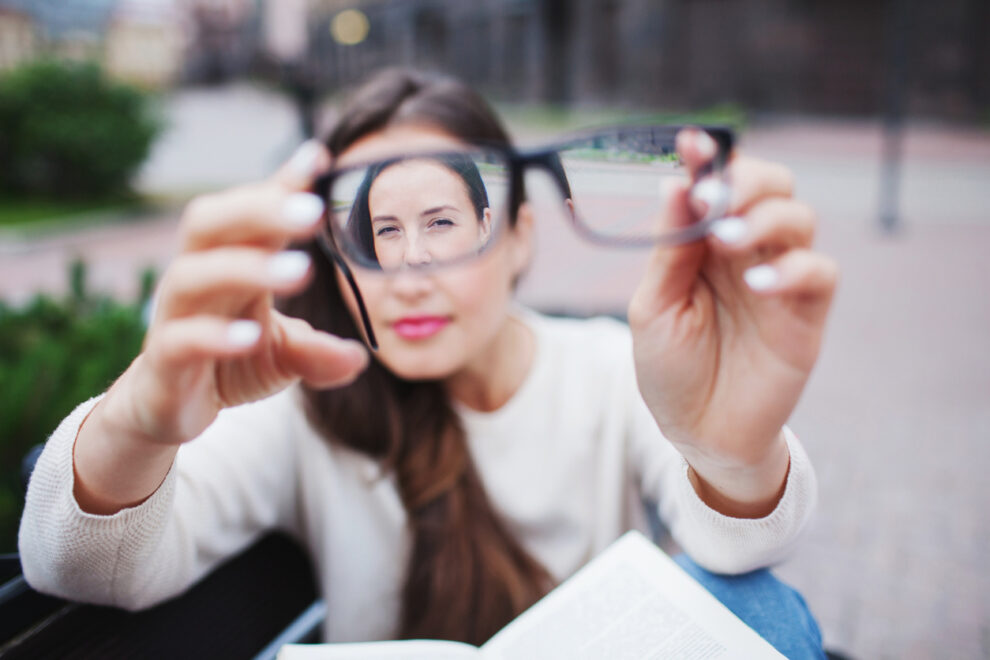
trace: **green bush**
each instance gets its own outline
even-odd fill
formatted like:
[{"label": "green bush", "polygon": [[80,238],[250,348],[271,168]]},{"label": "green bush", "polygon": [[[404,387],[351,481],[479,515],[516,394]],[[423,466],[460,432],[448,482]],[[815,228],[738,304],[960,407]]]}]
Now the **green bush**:
[{"label": "green bush", "polygon": [[16,551],[16,532],[23,503],[20,469],[21,461],[31,447],[45,441],[61,420],[79,403],[105,390],[119,374],[123,372],[140,350],[144,334],[142,311],[150,291],[153,277],[150,272],[145,274],[140,298],[135,304],[122,304],[105,297],[89,295],[85,285],[85,269],[81,262],[74,265],[70,274],[70,293],[63,301],[41,296],[25,307],[15,309],[0,302],[0,553]]},{"label": "green bush", "polygon": [[151,145],[161,126],[153,112],[148,96],[135,88],[109,80],[95,64],[40,60],[11,71],[0,77],[0,191],[21,196],[55,196],[65,198],[97,198],[118,195],[129,190],[130,179],[147,156]]}]

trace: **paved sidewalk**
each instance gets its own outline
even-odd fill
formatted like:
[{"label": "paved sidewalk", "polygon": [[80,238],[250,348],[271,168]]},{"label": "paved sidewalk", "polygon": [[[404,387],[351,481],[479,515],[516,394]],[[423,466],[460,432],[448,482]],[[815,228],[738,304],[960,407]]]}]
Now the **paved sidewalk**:
[{"label": "paved sidewalk", "polygon": [[[742,147],[755,155],[785,162],[796,174],[799,194],[820,213],[818,248],[838,259],[843,273],[821,359],[791,423],[816,464],[820,482],[820,510],[804,544],[778,572],[802,591],[822,624],[828,645],[861,658],[990,658],[990,575],[985,566],[990,543],[990,484],[985,476],[990,463],[990,203],[990,134],[919,127],[906,139],[901,228],[893,237],[878,230],[880,133],[873,126],[822,122],[756,127],[743,138]],[[597,254],[544,227],[538,237],[541,254],[521,292],[526,299],[553,308],[619,311],[642,270],[642,255]]]},{"label": "paved sidewalk", "polygon": [[[807,120],[752,127],[742,139],[744,150],[789,164],[798,178],[798,192],[820,212],[820,248],[840,260],[842,279],[822,357],[792,422],[816,464],[820,482],[820,513],[796,556],[779,571],[803,592],[824,628],[827,643],[860,658],[990,658],[990,575],[985,566],[990,544],[990,487],[984,474],[990,466],[990,247],[990,134],[913,125],[905,145],[902,232],[885,237],[876,228],[880,135],[876,125]],[[267,173],[292,148],[294,121],[288,106],[249,89],[234,88],[213,105],[203,96],[182,96],[173,103],[173,134],[159,146],[141,181],[152,190],[189,188],[202,181],[223,185]],[[107,225],[31,241],[0,240],[0,299],[23,299],[38,287],[54,291],[64,286],[66,262],[78,253],[89,259],[92,288],[135,296],[140,270],[149,265],[163,266],[173,252],[176,210],[139,223]],[[536,260],[519,293],[525,302],[556,310],[621,313],[641,271],[644,254],[592,250],[581,245],[560,222],[540,222]],[[211,161],[210,126],[221,133],[222,159]],[[236,107],[239,119],[223,121]]]},{"label": "paved sidewalk", "polygon": [[815,462],[820,480],[820,514],[799,554],[780,571],[803,591],[823,623],[828,641],[863,658],[990,658],[990,575],[985,568],[990,542],[990,487],[984,474],[990,465],[990,312],[990,193],[990,135],[917,127],[906,141],[902,204],[904,225],[898,236],[884,237],[876,231],[879,139],[876,131],[820,126],[811,131],[795,126],[751,134],[752,148],[791,165],[798,177],[800,192],[820,211],[820,247],[840,260],[842,279],[822,357],[793,421]]}]

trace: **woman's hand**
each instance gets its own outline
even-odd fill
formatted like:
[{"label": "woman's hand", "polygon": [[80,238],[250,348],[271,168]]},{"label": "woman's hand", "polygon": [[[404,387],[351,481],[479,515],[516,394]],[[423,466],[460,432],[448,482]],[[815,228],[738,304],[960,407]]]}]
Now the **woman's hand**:
[{"label": "woman's hand", "polygon": [[[826,316],[837,282],[837,267],[833,260],[811,250],[816,216],[808,206],[793,199],[793,179],[783,166],[735,155],[727,171],[731,189],[728,219],[716,222],[705,241],[656,250],[629,308],[639,389],[662,431],[687,459],[696,491],[709,505],[731,516],[757,517],[768,514],[775,507],[786,481],[789,459],[781,428],[793,411],[819,352]],[[703,186],[690,187],[687,182],[671,191],[662,222],[673,228],[694,222],[708,211]],[[689,129],[678,136],[678,152],[693,173],[714,155],[715,143],[703,132]]]},{"label": "woman's hand", "polygon": [[311,268],[306,253],[282,250],[291,242],[315,234],[324,210],[322,200],[306,192],[316,174],[330,166],[330,156],[319,143],[309,142],[271,180],[193,199],[185,211],[180,226],[181,251],[164,274],[143,351],[91,413],[80,430],[75,449],[76,494],[81,506],[97,512],[109,512],[147,497],[157,488],[169,468],[177,446],[196,437],[212,423],[221,409],[264,398],[300,380],[318,387],[340,385],[352,381],[367,364],[367,352],[359,343],[318,332],[302,321],[283,316],[272,308],[273,294],[291,294],[306,286]]}]

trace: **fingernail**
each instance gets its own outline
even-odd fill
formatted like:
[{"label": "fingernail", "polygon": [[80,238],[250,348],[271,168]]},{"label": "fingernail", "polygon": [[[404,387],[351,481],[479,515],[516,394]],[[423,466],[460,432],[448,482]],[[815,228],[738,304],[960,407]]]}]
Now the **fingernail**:
[{"label": "fingernail", "polygon": [[253,345],[261,337],[261,327],[258,322],[250,320],[238,320],[229,324],[227,331],[227,339],[229,343],[234,346],[241,347]]},{"label": "fingernail", "polygon": [[728,244],[733,244],[738,243],[744,239],[747,233],[747,227],[746,223],[743,219],[735,217],[730,217],[718,220],[712,223],[709,228],[709,232],[717,237],[722,242]]},{"label": "fingernail", "polygon": [[282,215],[290,224],[301,227],[307,227],[313,225],[322,215],[325,207],[321,197],[311,193],[300,192],[292,194],[285,200],[282,211]]},{"label": "fingernail", "polygon": [[320,148],[319,144],[314,140],[308,140],[299,147],[290,159],[290,166],[292,170],[302,177],[309,177],[314,173],[319,156]]},{"label": "fingernail", "polygon": [[301,251],[284,251],[270,258],[267,265],[267,269],[270,276],[275,280],[279,282],[294,282],[303,276],[307,271],[311,262],[309,255]]},{"label": "fingernail", "polygon": [[728,210],[731,191],[728,185],[716,178],[706,178],[693,186],[691,194],[692,207],[702,220],[709,220],[723,217]]},{"label": "fingernail", "polygon": [[748,268],[743,275],[744,279],[749,287],[755,291],[764,291],[769,289],[776,285],[780,279],[779,272],[771,266],[764,264]]},{"label": "fingernail", "polygon": [[701,157],[706,160],[710,160],[715,157],[718,147],[717,143],[714,140],[709,134],[702,130],[698,130],[696,140],[696,146]]}]

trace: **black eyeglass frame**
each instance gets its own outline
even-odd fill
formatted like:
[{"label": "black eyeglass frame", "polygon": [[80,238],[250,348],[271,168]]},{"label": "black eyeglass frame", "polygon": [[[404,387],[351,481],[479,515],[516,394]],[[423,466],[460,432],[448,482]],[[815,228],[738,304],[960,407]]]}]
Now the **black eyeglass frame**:
[{"label": "black eyeglass frame", "polygon": [[[529,149],[517,149],[508,145],[473,142],[468,145],[485,151],[499,154],[509,169],[509,225],[513,225],[520,206],[525,199],[524,174],[531,169],[542,170],[550,176],[563,198],[570,198],[570,186],[559,160],[559,152],[591,140],[613,137],[619,140],[648,132],[661,154],[675,154],[674,141],[677,133],[686,128],[694,128],[704,131],[715,141],[717,148],[715,156],[696,173],[695,180],[721,173],[726,166],[735,143],[735,135],[731,128],[725,126],[701,125],[633,125],[610,127],[581,132],[541,147]],[[589,243],[609,248],[636,248],[680,245],[704,238],[712,221],[718,218],[708,217],[671,233],[655,237],[629,238],[603,235],[591,229],[571,212],[568,216],[575,232]],[[318,234],[317,241],[325,255],[340,269],[354,295],[369,346],[375,351],[379,348],[364,301],[350,267],[337,244],[329,214],[333,211],[328,203],[323,225],[331,230]],[[327,201],[334,182],[344,170],[332,170],[316,178],[311,191]],[[416,154],[423,157],[431,154]]]}]

